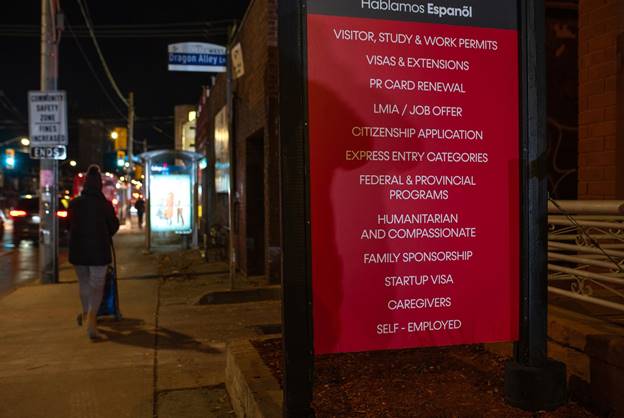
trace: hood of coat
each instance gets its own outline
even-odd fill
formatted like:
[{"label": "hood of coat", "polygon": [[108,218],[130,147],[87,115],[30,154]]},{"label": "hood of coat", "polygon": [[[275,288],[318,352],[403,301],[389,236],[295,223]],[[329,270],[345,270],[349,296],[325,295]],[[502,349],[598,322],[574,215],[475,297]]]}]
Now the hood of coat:
[{"label": "hood of coat", "polygon": [[102,192],[101,189],[89,188],[85,187],[82,191],[81,194],[82,196],[95,197],[105,199],[105,197]]}]

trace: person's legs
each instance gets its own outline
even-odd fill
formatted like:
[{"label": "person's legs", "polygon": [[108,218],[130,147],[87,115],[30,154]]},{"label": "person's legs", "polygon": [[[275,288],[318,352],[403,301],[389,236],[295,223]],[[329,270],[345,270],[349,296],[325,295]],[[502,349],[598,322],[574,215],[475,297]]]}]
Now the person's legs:
[{"label": "person's legs", "polygon": [[87,313],[89,309],[89,299],[91,292],[89,266],[74,266],[78,278],[80,298],[82,307],[82,316],[78,318],[78,323],[82,324],[83,320],[87,320]]},{"label": "person's legs", "polygon": [[97,312],[101,304],[103,296],[105,284],[107,270],[109,266],[89,266],[90,274],[90,279],[92,292],[90,297],[89,304],[90,309]]},{"label": "person's legs", "polygon": [[91,338],[97,338],[100,336],[97,332],[97,314],[102,301],[106,278],[107,266],[89,266],[89,277],[91,292],[89,296],[88,308],[88,333]]}]

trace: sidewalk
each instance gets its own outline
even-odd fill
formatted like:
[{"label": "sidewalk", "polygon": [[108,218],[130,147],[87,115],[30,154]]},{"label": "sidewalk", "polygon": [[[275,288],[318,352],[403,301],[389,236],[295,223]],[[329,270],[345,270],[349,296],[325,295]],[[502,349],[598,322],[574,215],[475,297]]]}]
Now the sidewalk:
[{"label": "sidewalk", "polygon": [[61,266],[62,283],[57,285],[23,287],[0,300],[0,417],[49,418],[104,418],[233,417],[224,387],[225,345],[228,340],[259,335],[258,326],[280,323],[279,302],[272,301],[221,305],[196,305],[198,298],[207,292],[228,289],[227,273],[225,264],[206,264],[195,251],[144,255],[142,235],[123,230],[116,239],[116,244],[120,277],[120,301],[124,320],[119,323],[103,322],[101,327],[109,341],[94,344],[86,338],[84,330],[76,326],[75,317],[80,310],[77,285],[71,266]]}]

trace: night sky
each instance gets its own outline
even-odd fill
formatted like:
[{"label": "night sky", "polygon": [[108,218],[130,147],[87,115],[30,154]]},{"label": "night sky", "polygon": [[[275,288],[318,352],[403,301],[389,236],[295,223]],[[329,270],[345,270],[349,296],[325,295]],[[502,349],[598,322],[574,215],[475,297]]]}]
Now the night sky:
[{"label": "night sky", "polygon": [[[167,45],[171,43],[193,41],[225,44],[227,37],[225,30],[231,20],[241,20],[249,0],[231,0],[209,1],[183,0],[160,2],[117,0],[85,0],[104,56],[123,94],[134,91],[138,121],[136,139],[148,138],[151,147],[172,147],[173,125],[171,118],[176,104],[197,104],[202,85],[209,84],[210,74],[169,72],[167,68]],[[6,97],[0,96],[0,140],[27,133],[27,112],[26,99],[28,90],[39,90],[40,52],[40,39],[38,34],[40,21],[40,0],[25,0],[6,3],[0,17],[0,90]],[[74,122],[79,118],[118,119],[118,124],[124,125],[119,112],[127,113],[125,106],[117,97],[106,76],[90,38],[81,36],[78,40],[106,91],[114,103],[110,103],[84,59],[71,32],[66,27],[60,47],[59,89],[67,91],[69,103],[69,118]],[[62,0],[61,5],[70,26],[77,32],[85,25],[77,0]],[[205,33],[173,37],[174,30],[199,28],[177,24],[190,22],[214,22]],[[152,24],[159,26],[150,28],[150,38],[129,38],[122,31],[128,28],[119,25],[137,25]],[[113,31],[115,39],[97,35],[99,25],[116,25]],[[23,33],[35,34],[31,37],[14,36]],[[163,31],[168,33],[164,38]]]}]

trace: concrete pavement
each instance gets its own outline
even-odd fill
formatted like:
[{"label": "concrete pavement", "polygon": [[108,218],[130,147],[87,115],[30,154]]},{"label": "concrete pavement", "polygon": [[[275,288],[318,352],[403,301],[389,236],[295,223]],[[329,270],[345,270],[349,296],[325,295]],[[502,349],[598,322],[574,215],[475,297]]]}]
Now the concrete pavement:
[{"label": "concrete pavement", "polygon": [[[75,317],[80,310],[77,285],[72,269],[65,265],[61,270],[62,284],[19,288],[0,300],[0,417],[29,418],[63,418],[220,417],[233,416],[223,385],[225,364],[225,344],[230,340],[258,335],[261,326],[279,323],[279,302],[273,301],[220,305],[196,305],[198,298],[207,292],[228,289],[226,266],[222,264],[208,264],[202,261],[198,252],[190,251],[144,255],[142,235],[125,230],[116,239],[120,277],[119,285],[121,306],[124,318],[121,322],[103,321],[101,329],[108,339],[104,342],[94,344],[88,340],[83,329],[76,326]],[[241,280],[239,286],[255,285]]]},{"label": "concrete pavement", "polygon": [[[77,328],[74,318],[81,308],[77,302],[77,285],[35,286],[20,288],[0,301],[0,356],[3,365],[0,369],[0,417],[151,417],[154,355],[154,314],[157,303],[157,281],[133,281],[123,283],[122,294],[125,300],[134,302],[124,305],[124,313],[137,331],[124,337],[112,338],[110,342],[94,344],[87,339],[82,329]],[[126,344],[133,337],[136,344]]]}]

